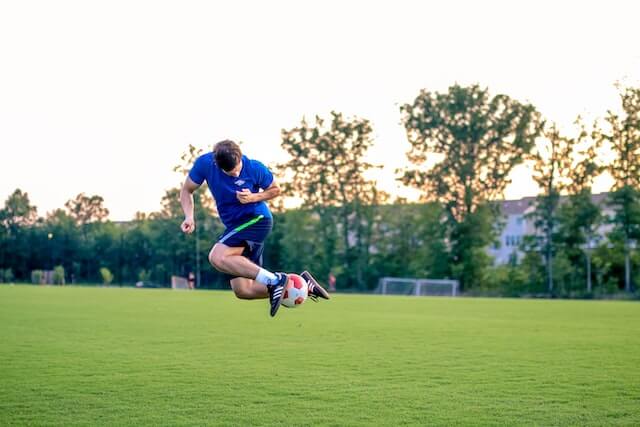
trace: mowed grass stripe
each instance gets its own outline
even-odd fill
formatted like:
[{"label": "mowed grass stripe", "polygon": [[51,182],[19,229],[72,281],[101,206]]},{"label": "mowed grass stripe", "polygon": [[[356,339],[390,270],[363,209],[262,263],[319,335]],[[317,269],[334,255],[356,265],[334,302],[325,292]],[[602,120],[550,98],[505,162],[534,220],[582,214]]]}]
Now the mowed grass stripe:
[{"label": "mowed grass stripe", "polygon": [[206,425],[498,425],[640,425],[640,304],[629,302],[397,297],[337,295],[330,302],[308,303],[296,310],[282,309],[275,319],[269,319],[267,301],[238,301],[228,292],[187,292],[108,288],[0,286],[0,425]]}]

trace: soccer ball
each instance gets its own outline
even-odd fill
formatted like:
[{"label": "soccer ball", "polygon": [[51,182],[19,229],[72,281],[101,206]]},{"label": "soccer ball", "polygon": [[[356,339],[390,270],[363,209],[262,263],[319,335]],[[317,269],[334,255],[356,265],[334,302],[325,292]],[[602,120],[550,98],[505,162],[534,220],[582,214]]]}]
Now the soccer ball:
[{"label": "soccer ball", "polygon": [[304,303],[308,295],[308,284],[299,274],[288,274],[288,280],[284,288],[284,293],[282,301],[282,305],[289,308],[295,308]]}]

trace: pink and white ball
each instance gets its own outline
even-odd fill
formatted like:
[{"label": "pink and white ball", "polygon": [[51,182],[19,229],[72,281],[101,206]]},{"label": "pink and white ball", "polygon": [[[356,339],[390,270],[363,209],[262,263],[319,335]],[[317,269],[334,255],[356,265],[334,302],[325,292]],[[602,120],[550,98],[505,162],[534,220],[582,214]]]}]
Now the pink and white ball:
[{"label": "pink and white ball", "polygon": [[308,284],[299,274],[289,274],[287,283],[285,285],[282,305],[289,308],[294,308],[298,307],[304,303],[308,296]]}]

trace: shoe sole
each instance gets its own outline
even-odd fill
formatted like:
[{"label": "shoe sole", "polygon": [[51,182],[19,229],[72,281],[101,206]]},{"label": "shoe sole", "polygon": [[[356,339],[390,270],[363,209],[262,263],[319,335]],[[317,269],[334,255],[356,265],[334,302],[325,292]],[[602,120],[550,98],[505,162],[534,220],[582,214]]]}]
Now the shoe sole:
[{"label": "shoe sole", "polygon": [[329,293],[323,288],[311,274],[307,271],[303,271],[300,275],[302,277],[308,282],[310,282],[319,290],[321,295],[317,295],[317,296],[328,300],[330,297]]}]

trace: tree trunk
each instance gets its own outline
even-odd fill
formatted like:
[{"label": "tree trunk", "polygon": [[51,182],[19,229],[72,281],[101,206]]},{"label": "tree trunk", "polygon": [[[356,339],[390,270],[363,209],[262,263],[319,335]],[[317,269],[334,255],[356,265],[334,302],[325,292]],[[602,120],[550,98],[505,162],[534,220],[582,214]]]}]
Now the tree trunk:
[{"label": "tree trunk", "polygon": [[591,274],[591,259],[589,251],[589,249],[588,248],[586,253],[587,269],[587,292],[591,294],[592,289]]},{"label": "tree trunk", "polygon": [[625,291],[627,292],[631,292],[631,273],[629,243],[627,239],[625,242]]},{"label": "tree trunk", "polygon": [[553,281],[553,265],[551,241],[551,237],[548,233],[547,238],[546,256],[547,260],[547,270],[548,292],[551,294],[553,291],[554,284]]}]

